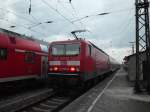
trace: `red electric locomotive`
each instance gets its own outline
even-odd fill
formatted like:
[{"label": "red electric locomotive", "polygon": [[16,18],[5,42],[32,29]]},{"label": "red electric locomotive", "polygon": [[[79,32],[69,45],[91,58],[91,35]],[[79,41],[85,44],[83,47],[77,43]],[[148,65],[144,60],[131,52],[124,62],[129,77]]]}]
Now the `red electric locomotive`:
[{"label": "red electric locomotive", "polygon": [[48,76],[50,80],[55,82],[59,82],[63,81],[63,83],[66,82],[78,84],[82,82],[86,82],[97,77],[102,75],[103,74],[112,71],[110,70],[115,70],[117,67],[118,66],[114,67],[116,61],[112,61],[114,62],[112,65],[111,63],[112,57],[110,61],[109,55],[90,42],[80,39],[76,40],[58,41],[56,41],[51,43],[49,49],[49,60],[48,58],[49,63]]},{"label": "red electric locomotive", "polygon": [[47,76],[47,73],[48,49],[46,45],[42,44],[34,39],[32,39],[22,35],[9,31],[8,30],[0,29],[0,83],[4,82],[20,80],[35,78],[43,78]]}]

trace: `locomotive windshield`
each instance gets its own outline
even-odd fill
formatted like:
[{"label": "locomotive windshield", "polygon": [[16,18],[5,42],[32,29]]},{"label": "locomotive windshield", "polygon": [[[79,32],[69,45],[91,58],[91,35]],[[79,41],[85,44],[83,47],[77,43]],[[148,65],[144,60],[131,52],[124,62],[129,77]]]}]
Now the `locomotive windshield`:
[{"label": "locomotive windshield", "polygon": [[52,48],[52,55],[78,55],[80,51],[80,49],[79,51],[80,47],[79,44],[61,44],[57,45],[53,45]]}]

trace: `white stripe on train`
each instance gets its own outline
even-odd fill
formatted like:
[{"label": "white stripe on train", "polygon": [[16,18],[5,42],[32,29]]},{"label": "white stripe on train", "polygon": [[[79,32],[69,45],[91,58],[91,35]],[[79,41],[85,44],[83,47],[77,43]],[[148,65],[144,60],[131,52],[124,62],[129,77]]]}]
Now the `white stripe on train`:
[{"label": "white stripe on train", "polygon": [[[67,60],[66,65],[73,66],[80,66],[80,61],[68,61]],[[62,61],[51,61],[50,60],[49,65],[62,65],[61,62]],[[64,65],[64,64],[63,63],[63,65]]]},{"label": "white stripe on train", "polygon": [[50,60],[49,65],[60,65],[60,61],[51,61]]},{"label": "white stripe on train", "polygon": [[80,66],[80,61],[67,61],[67,65],[73,65]]}]

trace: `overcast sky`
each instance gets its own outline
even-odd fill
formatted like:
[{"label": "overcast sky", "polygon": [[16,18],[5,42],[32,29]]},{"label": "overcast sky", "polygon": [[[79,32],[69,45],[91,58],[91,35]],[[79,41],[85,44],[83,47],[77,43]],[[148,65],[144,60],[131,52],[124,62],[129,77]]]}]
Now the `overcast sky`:
[{"label": "overcast sky", "polygon": [[[135,40],[135,11],[134,0],[72,0],[70,4],[68,0],[31,0],[31,12],[29,15],[29,10],[30,0],[0,0],[1,5],[0,6],[0,27],[23,34],[36,38],[45,40],[49,42],[57,40],[75,39],[70,35],[71,31],[79,29],[86,29],[90,31],[81,35],[81,36],[87,40],[91,41],[100,48],[116,59],[120,62],[122,62],[122,58],[126,55],[131,54],[131,44],[128,43]],[[81,21],[71,22],[84,17],[89,16],[88,18],[82,19]],[[102,13],[110,13],[106,15],[96,16],[96,15]],[[45,22],[52,21],[52,23],[47,23]],[[16,27],[10,27],[14,25]]]}]

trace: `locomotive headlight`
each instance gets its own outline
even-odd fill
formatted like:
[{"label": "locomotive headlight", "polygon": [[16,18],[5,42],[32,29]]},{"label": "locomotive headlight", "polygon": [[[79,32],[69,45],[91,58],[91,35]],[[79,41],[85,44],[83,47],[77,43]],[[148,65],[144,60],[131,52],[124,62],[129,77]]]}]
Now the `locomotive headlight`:
[{"label": "locomotive headlight", "polygon": [[68,69],[72,72],[79,72],[80,71],[79,67],[71,67]]},{"label": "locomotive headlight", "polygon": [[71,67],[70,70],[71,72],[75,72],[76,71],[75,67]]},{"label": "locomotive headlight", "polygon": [[58,67],[54,67],[54,71],[58,71]]}]

